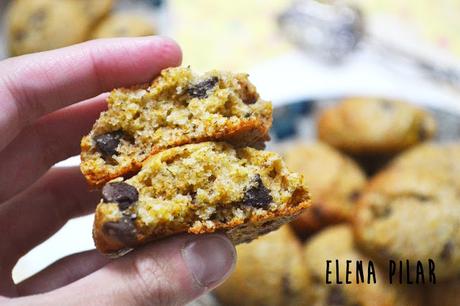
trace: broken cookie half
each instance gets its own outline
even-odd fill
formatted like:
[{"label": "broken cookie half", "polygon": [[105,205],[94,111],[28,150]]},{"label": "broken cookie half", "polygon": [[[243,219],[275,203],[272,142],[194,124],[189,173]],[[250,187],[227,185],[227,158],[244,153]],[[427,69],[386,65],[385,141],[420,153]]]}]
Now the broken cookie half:
[{"label": "broken cookie half", "polygon": [[93,232],[95,242],[98,249],[105,254],[119,255],[136,246],[178,233],[189,233],[198,234],[220,231],[226,233],[234,244],[250,241],[258,236],[269,232],[290,221],[309,205],[309,194],[301,175],[289,171],[279,156],[275,153],[248,148],[238,148],[226,143],[203,142],[198,144],[189,144],[165,150],[150,157],[136,175],[128,179],[121,178],[110,181],[104,186],[102,199],[97,207]]},{"label": "broken cookie half", "polygon": [[225,72],[212,71],[203,75],[196,75],[187,67],[165,69],[152,83],[127,89],[115,89],[108,98],[108,110],[102,113],[89,134],[81,140],[81,170],[91,186],[100,187],[112,179],[137,173],[142,166],[143,161],[152,155],[168,148],[186,144],[208,141],[225,141],[237,146],[261,146],[269,138],[268,133],[272,118],[272,107],[270,102],[260,99],[255,87],[250,83],[246,74],[236,74]]}]

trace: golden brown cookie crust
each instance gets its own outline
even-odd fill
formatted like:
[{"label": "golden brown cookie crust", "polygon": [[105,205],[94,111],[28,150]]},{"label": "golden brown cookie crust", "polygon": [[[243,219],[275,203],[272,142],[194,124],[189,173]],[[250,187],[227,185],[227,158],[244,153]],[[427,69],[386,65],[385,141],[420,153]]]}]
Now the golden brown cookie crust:
[{"label": "golden brown cookie crust", "polygon": [[[272,119],[271,103],[260,99],[254,87],[244,74],[235,74],[213,71],[203,76],[195,76],[188,67],[166,68],[150,85],[146,84],[124,89],[114,90],[108,99],[109,109],[101,115],[89,134],[81,139],[81,170],[91,187],[100,187],[109,180],[119,177],[132,175],[140,169],[144,160],[165,149],[186,144],[210,141],[225,141],[237,146],[251,146],[258,147],[269,139],[269,131]],[[128,152],[120,155],[120,160],[113,166],[97,150],[94,139],[98,135],[116,130],[126,130],[134,137],[134,144],[118,147]],[[217,83],[203,96],[189,97],[190,89],[195,83],[215,79]],[[147,116],[156,121],[158,126],[150,128],[151,123],[140,125],[137,121]],[[188,112],[187,124],[179,117]],[[168,121],[171,116],[178,123],[174,124]],[[165,103],[170,103],[167,116]],[[159,132],[170,135],[162,136]],[[208,108],[203,110],[201,104]],[[113,160],[119,156],[111,156]],[[156,106],[155,101],[162,105]]]},{"label": "golden brown cookie crust", "polygon": [[[309,202],[304,195],[295,197],[292,201],[296,205],[276,212],[271,212],[264,216],[251,216],[251,218],[245,221],[224,223],[219,223],[212,227],[207,227],[203,224],[197,227],[179,229],[175,232],[169,232],[159,233],[154,237],[138,237],[138,245],[142,245],[149,241],[157,240],[180,233],[201,234],[219,232],[227,235],[233,244],[247,243],[260,236],[275,230],[294,219],[309,206]],[[105,234],[102,229],[103,225],[102,221],[104,218],[100,216],[101,212],[96,212],[95,221],[93,228],[93,237],[97,249],[101,252],[105,254],[117,256],[117,254],[124,254],[127,250],[127,246]]]},{"label": "golden brown cookie crust", "polygon": [[[353,237],[352,228],[346,224],[330,226],[312,237],[304,246],[304,252],[305,264],[310,281],[310,286],[305,290],[309,291],[312,298],[311,305],[329,305],[335,300],[337,304],[350,306],[353,305],[362,305],[369,306],[374,305],[378,301],[377,305],[396,306],[419,306],[423,305],[421,296],[421,292],[411,287],[397,284],[390,284],[386,275],[386,270],[374,263],[376,278],[376,282],[363,282],[357,283],[353,274],[355,269],[351,268],[352,274],[350,278],[351,284],[336,284],[336,269],[335,260],[338,260],[340,278],[343,282],[346,276],[346,260],[352,260],[351,267],[355,267],[355,261],[362,260],[364,269],[367,272],[367,265],[371,259],[363,254],[355,245]],[[329,268],[332,273],[329,278],[331,284],[326,284],[326,261],[331,259],[331,264]]]},{"label": "golden brown cookie crust", "polygon": [[[141,171],[134,176],[126,180],[117,179],[104,185],[103,198],[96,209],[93,234],[96,246],[103,253],[114,253],[178,233],[204,234],[218,231],[226,233],[235,244],[246,242],[267,233],[292,220],[309,206],[309,194],[301,175],[288,170],[279,156],[275,153],[246,147],[237,149],[226,143],[205,142],[174,147],[154,155],[145,162]],[[133,189],[136,194],[126,207],[107,192],[117,187]],[[125,191],[122,195],[130,196]]]},{"label": "golden brown cookie crust", "polygon": [[411,265],[415,265],[418,260],[426,261],[431,258],[436,264],[436,279],[440,280],[452,277],[460,272],[460,236],[457,231],[460,226],[459,192],[460,170],[459,172],[460,145],[425,144],[414,148],[398,157],[390,166],[371,180],[358,203],[355,217],[353,221],[355,236],[360,247],[377,260],[384,262],[390,259],[410,260]]},{"label": "golden brown cookie crust", "polygon": [[294,220],[291,224],[300,236],[305,237],[322,228],[328,225],[350,221],[352,217],[356,201],[365,185],[366,181],[365,175],[356,163],[348,157],[326,144],[318,142],[313,144],[299,143],[292,144],[283,154],[287,165],[291,170],[302,174],[308,183],[312,198],[312,206],[304,213]]},{"label": "golden brown cookie crust", "polygon": [[343,99],[336,105],[322,111],[317,122],[317,130],[319,139],[341,150],[355,154],[375,154],[396,153],[433,137],[436,131],[436,123],[429,113],[417,107],[404,102],[372,98],[357,98]]},{"label": "golden brown cookie crust", "polygon": [[238,259],[235,270],[228,280],[218,287],[214,292],[223,305],[234,306],[271,305],[271,306],[304,305],[309,304],[310,300],[306,293],[308,282],[300,244],[288,226],[284,226],[275,232],[271,233],[248,244],[237,246]]}]

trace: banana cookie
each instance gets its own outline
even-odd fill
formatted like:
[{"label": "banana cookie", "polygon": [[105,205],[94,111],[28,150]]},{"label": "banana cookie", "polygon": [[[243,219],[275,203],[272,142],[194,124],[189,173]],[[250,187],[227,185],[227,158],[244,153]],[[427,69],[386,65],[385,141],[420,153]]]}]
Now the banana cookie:
[{"label": "banana cookie", "polygon": [[108,14],[112,9],[114,5],[114,0],[64,0],[67,1],[73,1],[77,3],[80,7],[86,16],[92,24],[96,23],[102,18]]},{"label": "banana cookie", "polygon": [[301,175],[290,172],[277,154],[246,147],[237,149],[226,143],[203,142],[205,143],[184,145],[165,150],[150,157],[136,175],[126,180],[119,178],[107,183],[102,190],[102,199],[97,207],[93,233],[96,246],[102,253],[122,253],[126,250],[152,240],[183,232],[198,234],[219,231],[224,231],[235,244],[246,242],[269,232],[290,221],[309,205],[309,195]]},{"label": "banana cookie", "polygon": [[10,5],[6,22],[8,34],[8,43],[11,55],[19,55],[59,48],[84,41],[88,34],[90,24],[76,1],[62,0],[13,0]]},{"label": "banana cookie", "polygon": [[366,182],[365,175],[359,167],[354,161],[324,143],[304,144],[298,144],[293,144],[285,151],[284,156],[287,166],[293,171],[303,174],[304,178],[309,182],[309,187],[312,199],[312,206],[295,220],[291,224],[299,235],[304,237],[321,228],[328,225],[351,220],[355,204]]},{"label": "banana cookie", "polygon": [[114,178],[135,173],[140,169],[143,161],[149,156],[165,149],[185,144],[207,141],[225,141],[238,146],[262,146],[264,142],[269,139],[268,132],[271,125],[272,115],[271,103],[260,98],[254,86],[249,82],[247,74],[234,74],[227,72],[212,71],[203,75],[196,75],[187,67],[165,69],[152,83],[127,89],[115,89],[108,98],[108,110],[102,113],[89,134],[81,140],[81,170],[90,185],[97,187]]},{"label": "banana cookie", "polygon": [[154,35],[155,31],[153,23],[145,17],[137,14],[131,13],[116,13],[102,20],[92,34],[92,38],[96,39],[99,38],[122,37],[132,37]]},{"label": "banana cookie", "polygon": [[364,250],[381,260],[409,260],[413,269],[418,261],[425,262],[430,259],[434,261],[437,281],[459,274],[460,270],[460,195],[460,144],[426,144],[415,148],[400,156],[385,170],[370,181],[358,203],[354,222],[357,241]]},{"label": "banana cookie", "polygon": [[372,154],[377,153],[381,154],[396,153],[431,138],[435,134],[436,124],[432,116],[420,108],[404,102],[372,98],[350,98],[343,100],[335,106],[326,109],[320,114],[317,124],[318,137],[323,141],[341,150],[355,154]]},{"label": "banana cookie", "polygon": [[[356,262],[361,261],[364,271],[368,271],[370,259],[361,253],[354,245],[352,230],[349,225],[337,225],[325,229],[311,238],[304,247],[304,257],[310,284],[307,290],[312,300],[308,305],[317,306],[353,306],[357,305],[364,306],[417,306],[422,304],[419,292],[400,285],[390,284],[382,269],[375,265],[375,282],[367,282],[368,275],[364,273],[364,280],[357,281]],[[347,260],[351,260],[350,269],[352,273],[349,278],[351,283],[346,284]],[[331,261],[329,270],[331,274],[326,274],[327,268],[326,263],[327,259]],[[336,281],[337,274],[342,283],[338,285]],[[326,283],[326,275],[330,277],[330,284]],[[339,264],[335,265],[337,260]]]},{"label": "banana cookie", "polygon": [[302,305],[310,305],[306,290],[308,279],[303,261],[300,243],[287,226],[283,226],[278,230],[247,244],[237,246],[238,259],[235,270],[228,280],[214,291],[222,305],[233,306],[244,306],[263,305],[267,306]]},{"label": "banana cookie", "polygon": [[460,299],[460,275],[455,278],[442,283],[438,283],[427,287],[426,292],[427,296],[426,297],[427,301],[424,306],[458,306]]}]

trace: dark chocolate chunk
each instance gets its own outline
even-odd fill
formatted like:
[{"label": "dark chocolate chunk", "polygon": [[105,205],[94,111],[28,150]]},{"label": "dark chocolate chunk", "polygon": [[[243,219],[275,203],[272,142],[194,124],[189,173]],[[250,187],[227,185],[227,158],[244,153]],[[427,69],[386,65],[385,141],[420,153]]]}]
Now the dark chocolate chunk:
[{"label": "dark chocolate chunk", "polygon": [[428,133],[424,125],[423,124],[421,125],[420,126],[418,130],[418,139],[421,141],[423,141],[427,139],[428,137]]},{"label": "dark chocolate chunk", "polygon": [[355,202],[359,199],[360,195],[360,192],[355,190],[354,192],[353,190],[353,192],[349,194],[349,200],[353,202]]},{"label": "dark chocolate chunk", "polygon": [[454,247],[453,243],[450,241],[448,241],[444,246],[442,251],[440,255],[440,258],[443,260],[447,261],[451,259]]},{"label": "dark chocolate chunk", "polygon": [[422,202],[426,202],[430,200],[430,197],[426,195],[420,194],[415,194],[415,196],[418,200]]},{"label": "dark chocolate chunk", "polygon": [[27,36],[27,32],[23,30],[19,30],[13,34],[14,40],[19,41],[21,41]]},{"label": "dark chocolate chunk", "polygon": [[390,206],[386,205],[374,205],[370,207],[373,214],[376,218],[383,218],[388,217],[391,213],[392,211]]},{"label": "dark chocolate chunk", "polygon": [[116,239],[120,242],[128,246],[133,246],[136,241],[136,229],[134,224],[132,220],[128,217],[122,217],[119,221],[115,222],[108,222],[103,225],[103,230],[107,235],[112,237]]},{"label": "dark chocolate chunk", "polygon": [[267,208],[270,203],[274,200],[270,194],[270,190],[265,187],[263,183],[259,174],[257,174],[253,180],[255,184],[246,190],[243,199],[243,204],[257,208]]},{"label": "dark chocolate chunk", "polygon": [[382,108],[386,111],[388,111],[392,110],[394,105],[393,104],[392,102],[388,100],[382,99],[381,101],[380,99],[380,104]]},{"label": "dark chocolate chunk", "polygon": [[343,294],[342,290],[338,287],[334,286],[336,287],[332,287],[327,296],[327,302],[326,304],[330,306],[344,306],[347,304],[346,301],[345,297]]},{"label": "dark chocolate chunk", "polygon": [[107,157],[118,154],[116,150],[120,142],[120,140],[123,136],[124,135],[122,131],[115,131],[95,136],[94,139],[97,150],[105,157]]},{"label": "dark chocolate chunk", "polygon": [[47,12],[43,9],[40,9],[36,11],[30,16],[28,21],[29,21],[32,26],[37,27],[38,27],[42,26],[47,16]]},{"label": "dark chocolate chunk", "polygon": [[213,88],[218,82],[218,78],[214,76],[206,80],[200,82],[196,84],[189,87],[187,91],[190,96],[194,98],[199,98],[201,99],[209,97],[207,91]]},{"label": "dark chocolate chunk", "polygon": [[104,186],[102,191],[102,195],[104,202],[114,202],[118,203],[120,210],[126,210],[130,205],[138,200],[138,192],[136,188],[130,185],[123,182],[116,182],[112,183],[109,183]]},{"label": "dark chocolate chunk", "polygon": [[291,283],[289,273],[288,275],[287,273],[283,275],[281,281],[283,295],[288,298],[292,296],[293,294],[291,286]]}]

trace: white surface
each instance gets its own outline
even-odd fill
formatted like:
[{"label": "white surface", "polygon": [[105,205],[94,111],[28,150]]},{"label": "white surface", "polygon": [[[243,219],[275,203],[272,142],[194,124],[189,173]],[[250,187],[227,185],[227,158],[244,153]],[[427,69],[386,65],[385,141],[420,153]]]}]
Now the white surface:
[{"label": "white surface", "polygon": [[272,100],[275,106],[288,102],[306,98],[315,99],[326,99],[350,95],[371,95],[392,98],[401,98],[415,103],[449,109],[460,112],[460,96],[450,88],[436,84],[418,76],[405,74],[399,67],[395,67],[371,52],[361,51],[350,57],[346,62],[339,66],[329,66],[316,61],[299,52],[293,52],[276,59],[250,71],[250,77],[257,87],[259,92],[262,96]]}]

